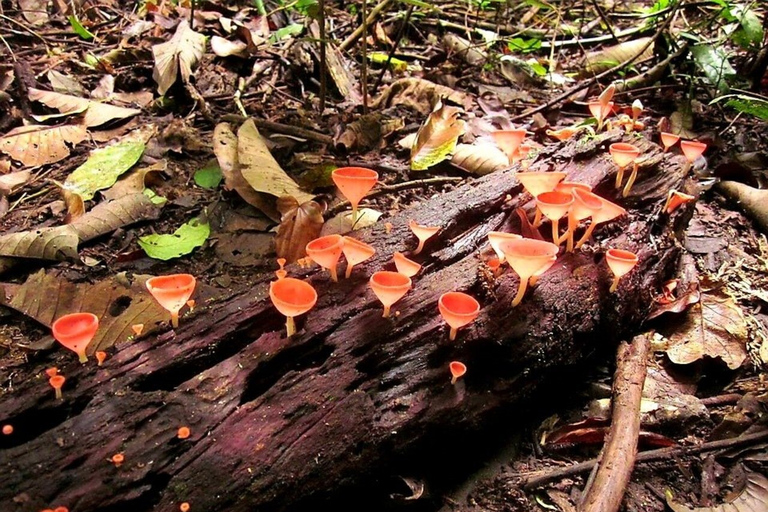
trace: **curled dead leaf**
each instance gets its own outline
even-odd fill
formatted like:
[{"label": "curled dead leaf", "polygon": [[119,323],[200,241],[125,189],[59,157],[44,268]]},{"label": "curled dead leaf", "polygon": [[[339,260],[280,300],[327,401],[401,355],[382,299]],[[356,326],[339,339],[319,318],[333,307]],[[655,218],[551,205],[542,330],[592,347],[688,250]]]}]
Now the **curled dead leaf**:
[{"label": "curled dead leaf", "polygon": [[279,198],[278,207],[283,214],[281,223],[278,227],[275,241],[277,257],[285,258],[288,263],[294,262],[305,255],[306,244],[318,237],[322,229],[324,220],[322,215],[323,207],[315,201],[307,201],[300,205],[295,199],[289,196]]},{"label": "curled dead leaf", "polygon": [[425,170],[450,157],[454,150],[460,136],[465,132],[465,122],[458,117],[462,112],[461,108],[445,105],[439,101],[435,108],[422,125],[417,133],[416,139],[411,149],[411,170]]},{"label": "curled dead leaf", "polygon": [[54,108],[63,114],[85,111],[83,122],[86,127],[93,127],[102,125],[114,120],[123,119],[134,116],[142,112],[139,109],[120,107],[101,102],[55,92],[29,88],[29,95],[30,99],[44,104],[49,107]]},{"label": "curled dead leaf", "polygon": [[473,174],[482,176],[486,174],[504,169],[509,166],[509,161],[505,153],[499,149],[496,145],[488,143],[480,143],[475,145],[463,144],[457,145],[451,159],[451,163]]},{"label": "curled dead leaf", "polygon": [[36,167],[57,162],[69,156],[70,152],[67,144],[76,145],[86,138],[87,134],[85,125],[81,124],[71,125],[48,126],[42,125],[33,125],[23,126],[13,129],[0,139],[0,151],[30,167]]}]

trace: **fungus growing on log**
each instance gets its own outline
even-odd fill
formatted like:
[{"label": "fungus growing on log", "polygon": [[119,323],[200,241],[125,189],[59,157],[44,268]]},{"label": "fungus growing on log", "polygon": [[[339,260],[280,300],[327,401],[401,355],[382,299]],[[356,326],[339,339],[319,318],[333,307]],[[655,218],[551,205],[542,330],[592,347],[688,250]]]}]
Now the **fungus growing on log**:
[{"label": "fungus growing on log", "polygon": [[338,282],[337,271],[337,266],[344,244],[344,240],[341,235],[335,234],[321,237],[310,241],[306,246],[306,252],[309,258],[320,265],[320,266],[329,270],[331,278],[334,282]]},{"label": "fungus growing on log", "polygon": [[664,148],[664,152],[666,152],[672,147],[680,140],[679,136],[671,133],[665,132],[660,132],[660,139]]},{"label": "fungus growing on log", "polygon": [[505,260],[505,255],[501,248],[501,244],[505,241],[510,240],[514,240],[523,238],[522,235],[496,231],[489,231],[488,236],[489,242],[492,248],[498,257],[499,263],[503,263]]},{"label": "fungus growing on log", "polygon": [[[623,180],[624,171],[629,165],[633,165],[633,170],[632,175],[627,184],[630,187],[636,176],[637,166],[635,162],[640,153],[640,149],[631,144],[625,143],[614,143],[609,146],[609,151],[614,161],[619,169],[616,178],[615,188],[620,188]],[[624,191],[624,197],[629,192],[626,187]]]},{"label": "fungus growing on log", "polygon": [[285,278],[287,276],[287,272],[284,268],[285,262],[286,264],[286,259],[284,258],[278,258],[277,261],[279,268],[275,273],[276,276],[278,280]]},{"label": "fungus growing on log", "polygon": [[190,504],[188,502],[185,502],[181,503],[179,508],[181,512],[189,512],[190,508]]},{"label": "fungus growing on log", "polygon": [[561,239],[559,235],[559,219],[567,215],[574,201],[573,195],[555,191],[541,193],[536,197],[536,201],[538,208],[542,213],[546,217],[551,221],[552,227],[552,240],[555,245],[559,245]]},{"label": "fungus growing on log", "polygon": [[117,453],[112,456],[109,460],[116,466],[114,467],[120,467],[123,463],[125,459],[125,458],[123,453]]},{"label": "fungus growing on log", "polygon": [[565,236],[567,239],[567,251],[571,253],[574,249],[574,234],[579,222],[593,216],[603,208],[604,202],[600,197],[588,191],[577,189],[573,189],[572,194],[574,201],[568,216],[568,230]]},{"label": "fungus growing on log", "polygon": [[347,261],[347,267],[345,275],[346,279],[350,277],[354,266],[372,257],[376,251],[371,245],[348,236],[344,236],[342,250]]},{"label": "fungus growing on log", "polygon": [[14,429],[12,425],[8,424],[2,426],[2,433],[5,435],[10,435],[13,433]]},{"label": "fungus growing on log", "polygon": [[694,200],[695,198],[694,196],[683,193],[673,189],[668,192],[667,200],[664,206],[664,209],[667,214],[670,214],[680,206],[684,204]]},{"label": "fungus growing on log", "polygon": [[449,363],[449,369],[452,377],[451,380],[451,384],[455,385],[458,379],[462,377],[466,374],[467,368],[465,364],[461,362],[457,361],[453,361]]},{"label": "fungus growing on log", "polygon": [[707,147],[705,143],[689,140],[681,140],[680,145],[681,149],[687,161],[687,165],[686,169],[690,169],[693,163],[703,154]]},{"label": "fungus growing on log", "polygon": [[307,312],[316,304],[318,296],[316,291],[310,284],[298,279],[286,277],[286,278],[270,282],[269,294],[273,304],[279,312],[287,318],[286,323],[287,337],[291,337],[295,332],[295,324],[294,317],[301,315]]},{"label": "fungus growing on log", "polygon": [[183,440],[189,438],[191,432],[189,428],[185,426],[183,426],[178,429],[177,434],[177,438]]},{"label": "fungus growing on log", "polygon": [[352,218],[355,223],[359,203],[377,182],[379,176],[377,172],[367,168],[357,167],[343,167],[333,171],[331,177],[334,182],[346,199],[350,202],[352,209]]},{"label": "fungus growing on log", "polygon": [[604,122],[608,117],[612,111],[614,106],[614,102],[603,102],[599,100],[594,100],[587,103],[590,113],[597,121],[597,132],[601,131],[604,125]]},{"label": "fungus growing on log", "polygon": [[[555,190],[557,184],[563,180],[568,175],[563,172],[527,172],[523,173],[517,173],[516,177],[527,191],[532,195],[534,199],[540,194]],[[535,217],[533,223],[533,227],[540,226],[542,219],[542,213],[537,207]]]},{"label": "fungus growing on log", "polygon": [[58,368],[54,367],[53,367],[46,369],[45,372],[48,377],[52,377],[58,374]]},{"label": "fungus growing on log", "polygon": [[545,271],[556,259],[559,248],[556,244],[544,241],[523,238],[518,240],[511,240],[501,243],[507,261],[520,278],[518,291],[512,303],[512,307],[519,305],[523,298],[528,284],[528,280],[537,273]]},{"label": "fungus growing on log", "polygon": [[614,276],[612,284],[609,290],[612,293],[616,291],[621,278],[632,270],[638,262],[638,257],[633,253],[629,251],[618,249],[609,249],[606,253],[606,261]]},{"label": "fungus growing on log", "polygon": [[59,400],[63,398],[62,392],[62,388],[64,384],[66,379],[63,375],[55,375],[49,378],[49,383],[55,391],[55,397]]},{"label": "fungus growing on log", "polygon": [[591,218],[591,223],[580,240],[576,243],[575,248],[578,249],[590,238],[596,226],[603,223],[613,220],[618,217],[626,214],[626,210],[618,205],[603,198],[599,198],[603,203],[602,207],[594,212]]},{"label": "fungus growing on log", "polygon": [[395,252],[393,256],[394,263],[396,268],[398,272],[410,278],[416,275],[420,270],[422,266],[418,263],[408,258],[400,252]]},{"label": "fungus growing on log", "polygon": [[371,289],[384,306],[383,317],[389,317],[391,306],[405,295],[410,289],[412,285],[411,279],[407,276],[398,272],[384,271],[379,271],[372,275],[369,282]]},{"label": "fungus growing on log", "polygon": [[460,292],[448,292],[441,295],[438,301],[438,307],[441,315],[450,328],[449,340],[455,340],[458,329],[474,321],[479,314],[480,308],[478,301],[468,294]]},{"label": "fungus growing on log", "polygon": [[417,248],[413,253],[415,255],[419,254],[423,250],[425,242],[440,230],[440,226],[426,226],[418,224],[415,220],[409,220],[409,227],[412,231],[419,241]]},{"label": "fungus growing on log", "polygon": [[97,360],[97,366],[101,366],[106,359],[108,354],[104,351],[98,351],[94,354]]},{"label": "fungus growing on log", "polygon": [[143,331],[144,325],[145,324],[135,324],[130,327],[136,336],[140,336]]},{"label": "fungus growing on log", "polygon": [[491,133],[491,136],[497,145],[507,156],[510,163],[514,161],[517,155],[519,147],[520,147],[526,135],[526,129],[512,129],[510,130],[498,130]]},{"label": "fungus growing on log", "polygon": [[555,191],[564,193],[568,194],[572,194],[574,189],[578,189],[584,191],[591,192],[592,188],[587,184],[569,181],[562,181],[555,186]]},{"label": "fungus growing on log", "polygon": [[87,363],[86,349],[88,345],[92,340],[98,328],[99,322],[98,317],[90,313],[73,313],[58,318],[52,325],[52,330],[54,338],[63,346],[75,352],[78,356],[81,363]]},{"label": "fungus growing on log", "polygon": [[196,281],[195,277],[189,274],[171,274],[173,275],[159,276],[148,279],[146,283],[147,288],[157,302],[171,314],[171,324],[173,328],[177,328],[179,324],[179,312],[189,299],[194,291],[196,285]]}]

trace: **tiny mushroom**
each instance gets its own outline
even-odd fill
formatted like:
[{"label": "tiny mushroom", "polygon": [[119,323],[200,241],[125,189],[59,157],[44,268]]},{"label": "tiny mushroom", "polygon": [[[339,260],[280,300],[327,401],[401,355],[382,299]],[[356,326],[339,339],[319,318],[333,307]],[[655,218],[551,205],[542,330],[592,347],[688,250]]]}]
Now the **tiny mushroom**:
[{"label": "tiny mushroom", "polygon": [[287,337],[291,337],[295,332],[295,324],[294,317],[301,315],[307,312],[316,304],[318,296],[314,288],[309,284],[298,279],[286,277],[280,280],[270,282],[269,292],[271,300],[280,313],[287,317],[286,323]]},{"label": "tiny mushroom", "polygon": [[380,271],[374,273],[371,277],[369,283],[372,290],[379,300],[383,303],[384,309],[382,317],[389,317],[391,306],[405,295],[410,289],[412,285],[411,279],[407,276],[398,272],[384,271]]},{"label": "tiny mushroom", "polygon": [[451,384],[455,385],[458,379],[462,377],[466,374],[467,368],[465,364],[461,362],[457,361],[453,361],[449,363],[449,369],[452,377],[451,380]]},{"label": "tiny mushroom", "polygon": [[46,369],[45,372],[48,377],[52,377],[58,374],[58,368],[54,367],[53,367]]},{"label": "tiny mushroom", "polygon": [[542,213],[546,217],[551,221],[552,227],[552,233],[553,243],[558,246],[561,241],[559,234],[559,219],[565,217],[568,213],[574,201],[572,194],[554,191],[549,192],[545,192],[536,196],[536,201],[538,208]]},{"label": "tiny mushroom", "polygon": [[569,139],[582,130],[580,127],[565,127],[557,130],[553,130],[547,129],[545,134],[559,141],[564,141]]},{"label": "tiny mushroom", "polygon": [[106,359],[108,354],[104,351],[96,351],[95,354],[94,354],[97,360],[97,366],[101,366]]},{"label": "tiny mushroom", "polygon": [[181,512],[189,512],[190,508],[190,504],[188,502],[184,502],[180,504],[180,508],[179,506]]},{"label": "tiny mushroom", "polygon": [[455,340],[458,329],[474,321],[479,314],[480,308],[478,301],[468,294],[454,291],[445,293],[441,295],[438,301],[438,308],[443,318],[450,328],[449,340]]},{"label": "tiny mushroom", "polygon": [[694,196],[683,193],[673,189],[668,192],[667,199],[664,208],[667,214],[670,214],[674,211],[680,206],[684,204],[694,200],[695,198]]},{"label": "tiny mushroom", "polygon": [[417,248],[413,253],[415,255],[419,254],[423,250],[425,242],[440,230],[440,226],[427,226],[418,224],[415,220],[409,220],[409,227],[419,241]]},{"label": "tiny mushroom", "polygon": [[348,236],[343,236],[344,242],[342,248],[342,250],[347,261],[347,267],[345,275],[346,279],[350,277],[354,266],[367,260],[375,254],[376,250],[371,245]]},{"label": "tiny mushroom", "polygon": [[275,273],[276,276],[278,280],[285,278],[287,276],[287,272],[284,268],[286,262],[286,258],[278,258],[277,261],[279,268]]},{"label": "tiny mushroom", "polygon": [[352,206],[352,221],[355,222],[359,203],[377,182],[379,176],[377,172],[371,169],[359,167],[343,167],[333,171],[331,176],[333,181]]},{"label": "tiny mushroom", "polygon": [[5,435],[10,435],[13,433],[14,429],[13,425],[7,424],[2,426],[2,433]]},{"label": "tiny mushroom", "polygon": [[56,375],[49,378],[49,384],[54,388],[55,392],[55,397],[59,400],[63,398],[62,392],[62,388],[64,384],[66,379],[63,375]]},{"label": "tiny mushroom", "polygon": [[535,275],[544,271],[553,264],[556,259],[559,247],[555,244],[544,241],[523,238],[518,240],[511,240],[503,242],[501,246],[507,261],[520,278],[518,291],[512,303],[513,307],[519,305],[523,298],[530,278]]},{"label": "tiny mushroom", "polygon": [[52,330],[54,338],[63,346],[75,352],[79,357],[81,363],[87,362],[86,349],[88,345],[92,340],[98,328],[99,321],[95,314],[88,313],[73,313],[58,318],[52,325]]},{"label": "tiny mushroom", "polygon": [[662,144],[664,147],[664,152],[666,152],[677,143],[681,139],[678,135],[667,132],[661,132],[660,137]]},{"label": "tiny mushroom", "polygon": [[177,438],[182,440],[185,439],[189,438],[191,432],[188,426],[183,426],[178,429],[177,434]]},{"label": "tiny mushroom", "polygon": [[574,249],[574,234],[579,222],[588,218],[592,217],[603,208],[604,202],[601,198],[592,192],[579,189],[573,189],[572,193],[574,201],[568,217],[568,230],[566,234],[567,242],[567,251],[571,253]]},{"label": "tiny mushroom", "polygon": [[515,160],[518,150],[522,143],[526,135],[526,129],[512,129],[510,130],[498,130],[491,133],[491,136],[496,144],[507,156],[510,163],[511,163]]},{"label": "tiny mushroom", "polygon": [[418,263],[408,258],[400,252],[395,252],[393,256],[394,263],[396,268],[398,272],[410,278],[416,275],[420,270],[422,266]]},{"label": "tiny mushroom", "polygon": [[170,313],[171,317],[171,324],[173,328],[179,327],[179,312],[190,298],[194,291],[196,286],[196,281],[195,277],[189,274],[173,274],[169,275],[152,277],[146,281],[146,287],[150,293],[160,305]]},{"label": "tiny mushroom", "polygon": [[[609,146],[609,151],[614,161],[619,169],[616,178],[616,183],[615,188],[620,188],[623,180],[624,171],[629,165],[633,165],[633,172],[627,184],[629,188],[636,177],[637,167],[635,162],[640,153],[640,149],[631,144],[625,143],[614,143]],[[624,192],[627,192],[627,187]],[[622,195],[626,196],[626,193]]]},{"label": "tiny mushroom", "polygon": [[[522,172],[515,175],[527,192],[531,194],[535,198],[540,194],[555,190],[556,186],[568,175],[563,172]],[[542,221],[542,211],[537,207],[535,217],[533,223],[533,227],[539,227]]]},{"label": "tiny mushroom", "polygon": [[116,466],[114,467],[120,467],[123,463],[125,460],[124,454],[122,453],[117,453],[112,456],[109,460]]},{"label": "tiny mushroom", "polygon": [[130,327],[136,336],[140,336],[143,331],[144,327],[144,326],[143,322],[139,324],[134,324]]},{"label": "tiny mushroom", "polygon": [[629,251],[618,249],[609,249],[606,254],[606,261],[614,276],[612,284],[609,290],[612,293],[617,290],[620,279],[634,268],[638,262],[638,258],[637,255]]},{"label": "tiny mushroom", "polygon": [[707,147],[705,143],[689,140],[681,140],[680,145],[681,149],[688,163],[688,168],[703,154]]},{"label": "tiny mushroom", "polygon": [[306,245],[306,251],[309,258],[320,265],[320,266],[329,270],[331,278],[334,282],[338,282],[337,271],[337,265],[343,249],[344,239],[341,235],[333,234],[314,239]]}]

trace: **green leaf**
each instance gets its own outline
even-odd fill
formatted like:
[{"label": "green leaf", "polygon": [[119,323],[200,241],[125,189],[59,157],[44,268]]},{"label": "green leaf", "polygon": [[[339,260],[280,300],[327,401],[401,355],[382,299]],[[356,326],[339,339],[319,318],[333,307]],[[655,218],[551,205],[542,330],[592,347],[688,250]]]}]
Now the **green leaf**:
[{"label": "green leaf", "polygon": [[214,163],[196,171],[194,175],[194,181],[199,186],[206,189],[216,189],[219,185],[223,178],[221,170],[218,164]]},{"label": "green leaf", "polygon": [[753,115],[763,120],[768,120],[768,102],[755,99],[748,99],[745,98],[741,99],[735,99],[729,100],[725,105],[736,110]]},{"label": "green leaf", "polygon": [[[378,64],[386,64],[388,59],[388,52],[372,52],[368,54],[368,57],[371,62]],[[404,71],[407,69],[408,63],[404,60],[393,57],[389,61],[390,68],[396,71]]]},{"label": "green leaf", "polygon": [[713,85],[723,94],[727,92],[729,88],[726,80],[736,75],[736,71],[731,65],[722,49],[709,45],[696,45],[691,50],[696,64],[701,69],[712,85]]},{"label": "green leaf", "polygon": [[539,76],[545,76],[547,73],[547,69],[542,65],[536,61],[528,61],[528,63],[533,71]]},{"label": "green leaf", "polygon": [[760,45],[763,40],[764,36],[762,24],[756,13],[752,10],[741,5],[733,6],[732,12],[736,20],[740,23],[740,28],[732,34],[733,41],[741,47],[746,49],[752,46]]},{"label": "green leaf", "polygon": [[117,181],[118,177],[132,167],[141,157],[145,148],[144,141],[128,140],[103,148],[94,150],[85,163],[76,169],[67,178],[64,185],[67,190],[81,196],[84,201],[91,200],[97,191],[111,187]]},{"label": "green leaf", "polygon": [[552,5],[549,4],[540,0],[523,0],[523,4],[524,3],[530,6],[545,10],[549,10],[553,9]]},{"label": "green leaf", "polygon": [[180,227],[172,234],[153,234],[140,237],[138,243],[148,256],[152,258],[164,261],[183,256],[190,253],[197,247],[202,246],[210,235],[210,226],[207,222],[203,223],[198,219],[194,219]]},{"label": "green leaf", "polygon": [[153,204],[157,205],[161,205],[167,202],[167,198],[159,195],[151,189],[145,187],[143,194],[148,197]]},{"label": "green leaf", "polygon": [[94,35],[86,29],[75,15],[70,15],[68,19],[72,27],[73,31],[83,39],[90,40],[94,38]]},{"label": "green leaf", "polygon": [[281,40],[289,37],[296,36],[300,35],[304,29],[304,24],[293,23],[281,28],[271,34],[270,38],[270,42],[277,42]]},{"label": "green leaf", "polygon": [[540,39],[528,39],[526,40],[518,37],[511,39],[508,43],[508,47],[512,52],[516,51],[525,53],[534,51],[540,48],[542,44]]}]

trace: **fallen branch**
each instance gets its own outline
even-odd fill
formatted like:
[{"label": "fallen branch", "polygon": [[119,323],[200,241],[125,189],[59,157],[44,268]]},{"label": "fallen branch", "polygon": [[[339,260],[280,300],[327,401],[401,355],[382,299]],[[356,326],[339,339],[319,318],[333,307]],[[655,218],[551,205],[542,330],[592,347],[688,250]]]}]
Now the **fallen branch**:
[{"label": "fallen branch", "polygon": [[361,25],[340,44],[339,50],[344,51],[351,47],[363,33],[367,26],[371,26],[382,11],[384,11],[390,4],[393,0],[384,0],[373,8],[368,16]]}]

